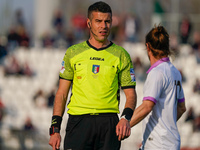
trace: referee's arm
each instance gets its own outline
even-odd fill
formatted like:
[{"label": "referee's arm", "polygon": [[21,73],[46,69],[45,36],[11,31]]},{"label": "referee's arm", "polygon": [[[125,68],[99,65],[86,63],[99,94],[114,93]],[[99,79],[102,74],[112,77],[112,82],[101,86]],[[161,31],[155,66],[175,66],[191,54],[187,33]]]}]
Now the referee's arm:
[{"label": "referee's arm", "polygon": [[60,116],[62,117],[64,113],[66,104],[69,91],[71,85],[71,81],[63,79],[60,79],[59,82],[59,87],[55,97],[53,112],[53,115]]},{"label": "referee's arm", "polygon": [[[128,120],[122,118],[121,120],[120,118],[120,120],[116,127],[116,133],[118,137],[118,139],[119,141],[124,139],[130,136],[131,130],[131,128]],[[134,88],[126,88],[128,89],[123,89],[124,92],[126,97],[125,109],[128,108],[128,109],[132,109],[133,112],[136,106],[137,101],[137,97],[136,92]],[[132,114],[131,115],[132,117]]]},{"label": "referee's arm", "polygon": [[129,88],[127,89],[123,89],[124,93],[125,93],[126,99],[125,108],[131,108],[134,112],[137,102],[137,96],[136,92],[134,88]]},{"label": "referee's arm", "polygon": [[[67,100],[68,93],[71,85],[71,81],[66,80],[62,79],[60,79],[59,82],[59,87],[55,97],[54,104],[53,112],[53,116],[58,116],[62,117],[64,113],[65,109],[65,107]],[[60,133],[55,133],[53,134],[52,134],[49,141],[49,145],[51,145],[53,150],[56,150],[60,148],[60,146],[61,138]]]}]

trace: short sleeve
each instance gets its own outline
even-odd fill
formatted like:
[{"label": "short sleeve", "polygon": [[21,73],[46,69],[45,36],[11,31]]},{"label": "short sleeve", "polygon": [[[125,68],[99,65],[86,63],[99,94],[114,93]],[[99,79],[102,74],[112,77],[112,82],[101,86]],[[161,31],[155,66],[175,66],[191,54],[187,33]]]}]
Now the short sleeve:
[{"label": "short sleeve", "polygon": [[135,74],[132,62],[129,54],[124,50],[124,54],[123,52],[120,58],[121,59],[120,62],[119,80],[120,84],[122,89],[130,88],[134,88],[136,84],[135,75]]},{"label": "short sleeve", "polygon": [[69,50],[67,50],[64,57],[62,62],[62,66],[60,72],[60,78],[68,80],[73,80],[74,73],[73,68],[70,62],[71,55],[71,51]]},{"label": "short sleeve", "polygon": [[156,103],[160,96],[163,88],[164,86],[165,80],[162,73],[158,71],[154,70],[152,70],[148,75],[144,85],[144,92],[143,90],[144,95],[143,100],[150,100],[154,102],[155,103]]}]

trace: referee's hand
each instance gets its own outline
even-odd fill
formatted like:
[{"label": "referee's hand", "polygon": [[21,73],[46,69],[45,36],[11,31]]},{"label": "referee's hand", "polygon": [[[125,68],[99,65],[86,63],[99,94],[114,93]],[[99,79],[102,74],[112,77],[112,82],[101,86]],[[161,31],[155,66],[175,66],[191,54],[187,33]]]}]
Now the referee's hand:
[{"label": "referee's hand", "polygon": [[118,139],[119,141],[124,140],[124,139],[129,137],[131,133],[131,129],[129,121],[123,118],[121,118],[116,127],[116,134],[118,137]]},{"label": "referee's hand", "polygon": [[60,147],[61,137],[59,133],[53,133],[55,134],[51,135],[49,142],[49,145],[51,145],[53,149],[54,150],[59,150]]}]

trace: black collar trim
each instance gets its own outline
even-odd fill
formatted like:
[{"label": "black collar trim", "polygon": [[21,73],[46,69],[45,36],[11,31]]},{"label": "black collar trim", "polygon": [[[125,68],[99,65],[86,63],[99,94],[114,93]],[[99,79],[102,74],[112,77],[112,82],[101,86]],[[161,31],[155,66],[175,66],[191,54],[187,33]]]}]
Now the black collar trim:
[{"label": "black collar trim", "polygon": [[88,40],[86,41],[89,46],[94,49],[97,50],[97,51],[106,49],[112,45],[113,44],[110,40],[110,44],[105,47],[101,48],[97,48],[91,45]]}]

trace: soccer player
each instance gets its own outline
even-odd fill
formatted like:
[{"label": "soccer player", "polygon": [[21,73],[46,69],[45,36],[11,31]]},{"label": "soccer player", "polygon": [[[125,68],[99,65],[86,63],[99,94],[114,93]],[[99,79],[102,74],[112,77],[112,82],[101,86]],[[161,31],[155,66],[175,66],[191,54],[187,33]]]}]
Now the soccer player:
[{"label": "soccer player", "polygon": [[141,150],[180,150],[180,136],[177,127],[177,122],[178,120],[186,110],[184,96],[181,79],[182,80],[180,72],[178,71],[170,61],[168,57],[171,53],[169,49],[169,36],[166,30],[163,26],[157,26],[150,31],[146,36],[146,44],[147,52],[150,62],[151,66],[149,70],[147,71],[148,75],[144,85],[143,93],[144,95],[143,99],[143,103],[135,110],[130,122],[131,127],[135,126],[138,123],[143,119],[143,139],[142,143]]},{"label": "soccer player", "polygon": [[[126,50],[121,47],[116,45],[107,39],[110,33],[112,21],[112,12],[110,6],[104,2],[97,2],[88,7],[88,14],[87,25],[90,30],[90,37],[87,41],[71,46],[66,52],[62,64],[62,68],[60,71],[59,87],[55,97],[52,121],[50,132],[51,137],[50,138],[49,143],[53,148],[55,150],[59,148],[61,139],[60,132],[62,117],[65,110],[65,107],[70,87],[72,86],[72,92],[68,106],[67,104],[69,117],[67,124],[64,145],[64,149],[67,150],[120,150],[121,141],[130,135],[130,123],[129,123],[136,105],[136,97],[135,86],[136,84],[134,71],[130,57]],[[119,112],[119,98],[120,87],[122,88],[126,96],[126,103],[119,122],[118,114]]]}]

